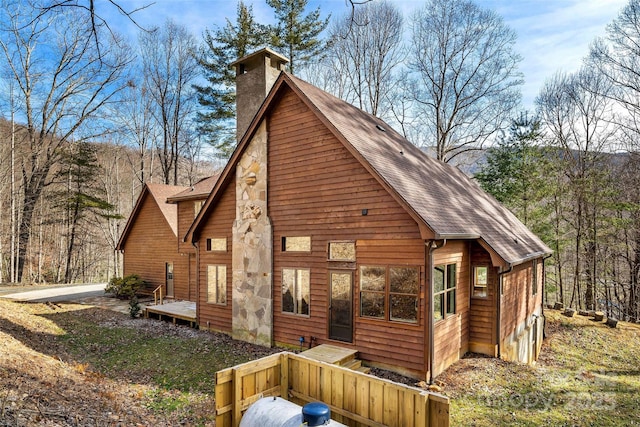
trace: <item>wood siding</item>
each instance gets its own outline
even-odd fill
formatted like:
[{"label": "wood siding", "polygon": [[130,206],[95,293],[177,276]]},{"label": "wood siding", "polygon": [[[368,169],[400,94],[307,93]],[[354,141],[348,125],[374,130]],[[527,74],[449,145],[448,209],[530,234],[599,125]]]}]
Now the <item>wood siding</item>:
[{"label": "wood siding", "polygon": [[[232,229],[235,218],[235,193],[235,178],[232,179],[210,214],[209,219],[202,228],[198,244],[199,260],[198,272],[199,276],[198,317],[199,328],[229,333],[231,333],[232,325]],[[207,302],[207,265],[227,265],[227,285],[226,306]],[[206,238],[221,238],[227,238],[227,252],[206,252]]]},{"label": "wood siding", "polygon": [[469,309],[470,295],[469,291],[470,285],[468,243],[459,241],[450,241],[443,247],[432,252],[434,265],[449,264],[455,263],[457,280],[456,295],[456,313],[448,316],[444,319],[434,322],[434,351],[435,355],[434,368],[434,376],[436,376],[468,351],[469,335]]},{"label": "wood siding", "polygon": [[156,202],[148,193],[142,202],[142,206],[130,230],[124,245],[124,275],[137,274],[148,283],[148,287],[153,289],[161,285],[166,285],[165,266],[167,262],[173,263],[174,271],[174,296],[178,299],[188,299],[188,257],[182,256],[177,252],[177,240]]},{"label": "wood siding", "polygon": [[[499,283],[498,269],[492,266],[491,258],[489,253],[477,243],[474,242],[470,244],[470,257],[471,261],[469,281],[469,288],[471,297],[470,301],[469,324],[469,338],[471,351],[478,352],[495,356],[495,346],[497,343],[497,300]],[[476,266],[484,266],[488,267],[487,288],[487,297],[473,297],[473,268]]]},{"label": "wood siding", "polygon": [[[416,370],[423,370],[424,331],[422,317],[419,325],[397,325],[391,322],[364,321],[358,318],[357,288],[358,278],[356,265],[346,263],[342,265],[327,261],[327,248],[330,241],[357,241],[357,263],[365,262],[377,265],[417,265],[424,271],[424,247],[417,224],[375,179],[326,128],[292,91],[287,90],[279,100],[268,120],[269,144],[268,148],[269,174],[268,200],[270,217],[273,226],[274,268],[274,341],[297,346],[302,335],[308,343],[312,335],[318,344],[328,341],[328,282],[329,270],[347,269],[354,272],[354,308],[355,328],[353,346],[362,352],[364,358]],[[282,268],[308,268],[311,272],[310,316],[294,315],[282,312]],[[311,252],[282,252],[281,239],[288,236],[311,236]],[[395,241],[383,249],[364,249],[361,242],[374,240]],[[400,346],[397,337],[400,331],[405,336]],[[367,215],[363,215],[363,209],[367,209]]]},{"label": "wood siding", "polygon": [[535,308],[540,306],[542,302],[542,279],[543,275],[542,260],[538,258],[537,263],[537,293],[533,296],[532,289],[532,277],[533,279],[532,267],[533,263],[530,261],[513,268],[512,272],[508,273],[503,276],[503,289],[501,313],[501,335],[500,339],[503,340],[511,333],[534,312]]},{"label": "wood siding", "polygon": [[195,218],[194,207],[195,202],[193,200],[177,201],[178,211],[178,250],[182,253],[195,253],[195,249],[191,243],[192,242],[183,242],[183,239],[189,229]]}]

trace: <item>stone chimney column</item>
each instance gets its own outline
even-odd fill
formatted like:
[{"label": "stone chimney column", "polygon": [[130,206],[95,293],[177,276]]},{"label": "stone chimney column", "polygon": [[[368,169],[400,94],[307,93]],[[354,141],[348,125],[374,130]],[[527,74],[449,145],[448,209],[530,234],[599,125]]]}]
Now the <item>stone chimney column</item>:
[{"label": "stone chimney column", "polygon": [[236,139],[240,141],[272,87],[280,73],[289,60],[268,48],[264,48],[237,60],[230,65],[236,69],[236,108],[237,124]]}]

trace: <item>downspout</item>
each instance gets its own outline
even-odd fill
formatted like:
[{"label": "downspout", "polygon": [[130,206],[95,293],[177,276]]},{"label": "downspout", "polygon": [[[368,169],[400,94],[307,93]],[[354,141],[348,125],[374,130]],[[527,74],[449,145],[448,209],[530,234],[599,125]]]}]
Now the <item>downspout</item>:
[{"label": "downspout", "polygon": [[500,358],[501,356],[501,311],[503,288],[503,276],[513,270],[513,265],[509,263],[509,267],[505,270],[502,270],[502,266],[498,274],[499,281],[497,304],[497,315],[496,330],[497,336],[497,357]]},{"label": "downspout", "polygon": [[433,260],[433,252],[445,246],[448,241],[444,238],[439,246],[437,240],[428,240],[428,259],[429,277],[427,294],[430,302],[428,306],[428,326],[429,360],[429,375],[428,384],[433,384],[434,374],[434,360],[435,356],[434,343],[434,307],[433,292],[434,288],[433,267],[434,269]]},{"label": "downspout", "polygon": [[199,249],[198,242],[192,242],[193,247],[195,248],[196,256],[195,276],[196,296],[196,323],[199,329],[200,311],[200,289],[199,282],[200,277],[199,273],[200,269],[199,270],[200,264],[200,253]]}]

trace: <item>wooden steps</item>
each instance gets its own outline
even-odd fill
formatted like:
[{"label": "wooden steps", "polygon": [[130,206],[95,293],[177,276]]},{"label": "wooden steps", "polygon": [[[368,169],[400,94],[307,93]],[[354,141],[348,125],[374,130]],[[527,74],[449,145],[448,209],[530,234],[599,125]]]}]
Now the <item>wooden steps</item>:
[{"label": "wooden steps", "polygon": [[357,350],[350,349],[326,344],[322,344],[312,348],[301,353],[301,355],[320,361],[344,367],[353,370],[368,374],[370,372],[370,368],[363,366],[362,361],[356,358]]}]

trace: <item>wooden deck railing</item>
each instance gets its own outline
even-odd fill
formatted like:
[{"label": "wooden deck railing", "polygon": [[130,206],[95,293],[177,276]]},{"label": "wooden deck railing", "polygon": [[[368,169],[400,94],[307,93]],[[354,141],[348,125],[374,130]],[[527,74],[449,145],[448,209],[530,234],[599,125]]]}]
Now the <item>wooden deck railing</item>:
[{"label": "wooden deck railing", "polygon": [[159,304],[163,304],[163,285],[159,285],[153,292],[154,300],[154,305],[158,305],[158,300],[159,302]]},{"label": "wooden deck railing", "polygon": [[253,403],[262,397],[278,396],[301,405],[314,401],[322,401],[331,407],[332,419],[350,426],[389,427],[411,426],[420,427],[449,427],[449,399],[445,396],[421,390],[334,365],[329,364],[291,353],[283,352],[217,372],[215,393],[216,425],[237,427],[244,412]]}]

